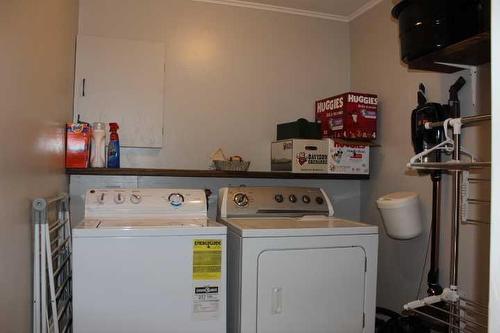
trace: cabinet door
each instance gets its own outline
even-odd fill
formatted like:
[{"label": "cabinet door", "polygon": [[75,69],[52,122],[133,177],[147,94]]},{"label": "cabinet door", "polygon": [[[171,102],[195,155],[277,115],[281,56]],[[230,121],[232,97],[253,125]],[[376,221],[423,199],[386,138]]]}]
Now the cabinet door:
[{"label": "cabinet door", "polygon": [[362,248],[356,247],[339,248],[265,251],[261,254],[258,261],[258,294],[257,333],[359,333],[363,331],[364,321],[363,311],[364,307],[365,281],[365,254]]},{"label": "cabinet door", "polygon": [[94,122],[98,121],[119,123],[120,129],[119,133],[121,145],[127,147],[138,147],[161,148],[163,133],[164,70],[164,43],[108,38],[78,35],[75,83],[75,119],[78,113],[83,121]]}]

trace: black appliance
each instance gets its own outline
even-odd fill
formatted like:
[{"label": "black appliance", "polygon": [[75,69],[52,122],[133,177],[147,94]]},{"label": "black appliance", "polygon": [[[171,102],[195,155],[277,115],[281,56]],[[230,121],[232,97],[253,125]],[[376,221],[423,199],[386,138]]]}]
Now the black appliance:
[{"label": "black appliance", "polygon": [[304,118],[300,118],[296,121],[287,123],[277,124],[277,140],[294,139],[322,139],[321,130],[321,124],[316,122],[310,122]]},{"label": "black appliance", "polygon": [[[430,129],[425,129],[425,123],[443,121],[450,117],[460,117],[460,106],[458,98],[458,93],[465,83],[463,78],[459,77],[455,83],[449,88],[449,100],[447,105],[427,102],[424,85],[420,84],[418,94],[417,92],[418,107],[412,111],[411,120],[411,125],[412,141],[415,153],[420,153],[426,149],[432,148],[440,143],[444,140],[445,133],[443,127],[438,127]],[[431,170],[430,175],[433,184],[432,199],[431,241],[430,268],[427,277],[428,290],[427,291],[428,295],[434,295],[441,294],[442,288],[439,283],[439,245],[440,223],[441,181],[441,171],[437,170]],[[441,152],[437,150],[427,155],[427,162],[441,162]]]},{"label": "black appliance", "polygon": [[389,309],[378,307],[376,309],[376,324],[375,333],[431,333],[431,326],[423,321],[419,317],[413,316],[407,316],[399,314]]},{"label": "black appliance", "polygon": [[[443,121],[449,116],[449,108],[438,103],[428,103],[425,94],[425,86],[421,83],[417,95],[418,107],[412,111],[411,118],[411,128],[413,148],[416,154],[433,147],[442,142],[444,138],[444,132],[442,127],[430,129],[425,129],[425,123]],[[432,214],[431,227],[431,263],[427,279],[428,285],[427,293],[430,295],[436,295],[442,293],[442,288],[439,284],[439,270],[438,266],[439,260],[439,236],[440,196],[441,171],[433,170],[430,174],[433,186]],[[426,162],[441,162],[441,152],[437,150],[427,155]]]},{"label": "black appliance", "polygon": [[420,57],[442,48],[461,41],[485,31],[489,31],[490,1],[486,0],[401,0],[392,10],[392,16],[399,20],[399,32],[401,47],[401,58],[403,62],[407,63]]},{"label": "black appliance", "polygon": [[[436,145],[443,141],[444,135],[443,128],[425,129],[425,123],[443,121],[447,118],[449,114],[447,106],[444,106],[438,103],[428,103],[425,94],[425,86],[420,83],[417,95],[418,107],[412,111],[411,120],[412,141],[415,153],[419,153]],[[427,156],[427,162],[440,162],[440,153],[436,151]]]}]

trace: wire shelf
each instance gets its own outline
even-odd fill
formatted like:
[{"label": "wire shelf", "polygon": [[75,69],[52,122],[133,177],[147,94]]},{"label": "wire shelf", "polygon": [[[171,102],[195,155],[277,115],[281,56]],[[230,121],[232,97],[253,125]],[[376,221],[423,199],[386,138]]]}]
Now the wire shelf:
[{"label": "wire shelf", "polygon": [[[426,304],[424,308],[407,309],[406,312],[420,317],[423,319],[449,328],[449,332],[487,333],[488,329],[487,325],[488,317],[488,308],[485,306],[473,301],[462,298],[459,300],[454,302],[450,301],[444,301],[434,304]],[[434,313],[425,312],[425,308],[432,311]]]},{"label": "wire shelf", "polygon": [[491,168],[491,162],[461,162],[451,161],[449,162],[439,162],[417,163],[409,163],[409,167],[416,169],[429,170],[442,170],[457,171],[474,169]]}]

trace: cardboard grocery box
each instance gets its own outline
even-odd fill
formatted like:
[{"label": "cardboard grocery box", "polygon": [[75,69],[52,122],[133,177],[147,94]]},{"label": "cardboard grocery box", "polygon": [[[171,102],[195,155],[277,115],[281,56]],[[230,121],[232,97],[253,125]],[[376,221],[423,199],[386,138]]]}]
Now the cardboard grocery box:
[{"label": "cardboard grocery box", "polygon": [[328,151],[328,142],[324,140],[292,139],[287,140],[282,140],[271,143],[271,171],[287,171],[295,173],[327,173]]},{"label": "cardboard grocery box", "polygon": [[342,143],[331,139],[316,140],[296,139],[274,141],[271,146],[271,171],[286,171],[296,173],[321,173],[344,174],[369,174],[369,146],[365,145],[351,144]]},{"label": "cardboard grocery box", "polygon": [[320,100],[316,102],[316,121],[321,122],[322,137],[334,139],[338,138],[370,141],[376,139],[376,125],[378,100],[377,95],[351,92]]},{"label": "cardboard grocery box", "polygon": [[370,147],[367,145],[351,144],[341,143],[335,140],[328,139],[329,144],[328,145],[329,149],[328,158],[328,173],[339,174],[360,174],[369,175],[369,157]]}]

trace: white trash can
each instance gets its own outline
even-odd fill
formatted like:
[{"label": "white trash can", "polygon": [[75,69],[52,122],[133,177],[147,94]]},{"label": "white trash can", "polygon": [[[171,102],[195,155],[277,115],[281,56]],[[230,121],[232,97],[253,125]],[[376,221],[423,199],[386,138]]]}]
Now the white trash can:
[{"label": "white trash can", "polygon": [[381,197],[377,200],[377,204],[382,216],[386,232],[390,237],[395,239],[406,240],[414,238],[418,236],[422,233],[422,223],[419,204],[419,195],[414,192],[397,192],[395,193],[391,193]]}]

